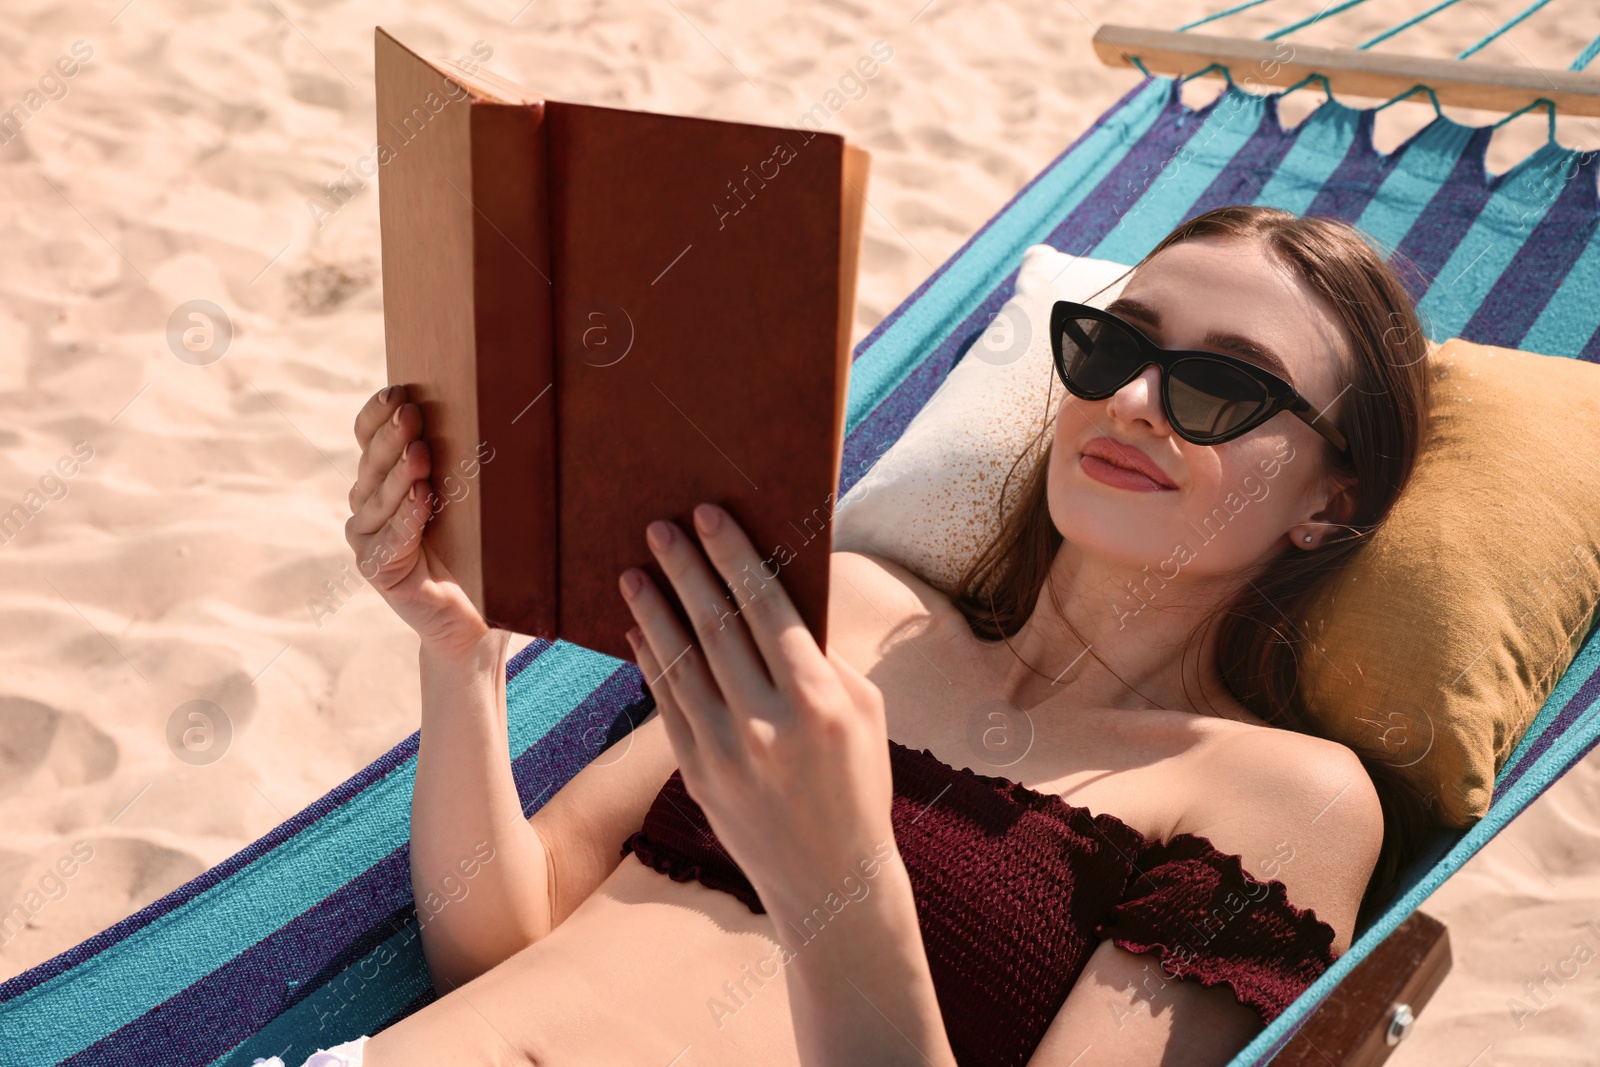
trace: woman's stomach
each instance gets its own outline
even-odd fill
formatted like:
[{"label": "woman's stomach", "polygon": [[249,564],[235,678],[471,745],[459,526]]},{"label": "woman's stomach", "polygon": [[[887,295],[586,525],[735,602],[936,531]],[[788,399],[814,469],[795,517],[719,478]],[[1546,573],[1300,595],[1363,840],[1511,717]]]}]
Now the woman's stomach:
[{"label": "woman's stomach", "polygon": [[754,914],[733,896],[691,881],[678,883],[629,855],[578,909],[546,937],[369,1040],[364,1067],[436,1067],[441,1063],[503,1067],[559,1067],[656,1064],[666,1067],[761,1064],[782,1067],[799,1064],[787,991],[785,962],[805,946],[795,937],[780,946],[769,916]]}]

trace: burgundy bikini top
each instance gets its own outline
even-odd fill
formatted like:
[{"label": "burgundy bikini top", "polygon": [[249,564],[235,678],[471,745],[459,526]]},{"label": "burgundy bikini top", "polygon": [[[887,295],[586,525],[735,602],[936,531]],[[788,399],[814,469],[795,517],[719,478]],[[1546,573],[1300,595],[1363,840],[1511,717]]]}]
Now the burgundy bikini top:
[{"label": "burgundy bikini top", "polygon": [[[1107,939],[1134,953],[1159,953],[1162,971],[1147,982],[1153,993],[1174,976],[1227,986],[1268,1024],[1332,964],[1333,927],[1288,902],[1282,881],[1261,882],[1244,871],[1240,857],[1221,853],[1204,838],[1183,832],[1166,842],[1151,841],[1110,814],[1096,814],[1004,779],[946,765],[927,750],[912,750],[890,739],[893,786],[892,825],[913,889],[922,937],[948,1038],[961,1067],[1022,1067],[1036,1048],[1097,945]],[[661,873],[731,893],[757,913],[765,912],[753,888],[719,842],[676,770],[658,794],[642,825],[621,847]]]}]

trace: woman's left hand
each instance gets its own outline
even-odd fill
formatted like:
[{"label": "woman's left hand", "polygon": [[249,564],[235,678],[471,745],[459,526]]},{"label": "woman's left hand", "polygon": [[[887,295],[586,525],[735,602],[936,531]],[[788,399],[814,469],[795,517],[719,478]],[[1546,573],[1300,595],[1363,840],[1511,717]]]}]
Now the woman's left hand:
[{"label": "woman's left hand", "polygon": [[[882,691],[836,653],[821,651],[781,584],[727,511],[704,503],[694,510],[704,552],[675,524],[659,520],[647,529],[647,540],[696,631],[691,640],[660,590],[642,569],[630,568],[619,581],[638,626],[628,635],[676,753],[685,787],[772,914],[806,914],[866,860],[884,861],[895,845],[891,819],[892,785]],[[739,602],[730,602],[717,577],[720,572]]]}]

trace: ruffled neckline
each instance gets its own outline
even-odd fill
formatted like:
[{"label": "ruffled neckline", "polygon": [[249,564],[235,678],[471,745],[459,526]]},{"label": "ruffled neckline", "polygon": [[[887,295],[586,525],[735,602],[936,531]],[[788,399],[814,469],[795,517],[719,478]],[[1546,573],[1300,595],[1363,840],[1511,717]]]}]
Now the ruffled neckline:
[{"label": "ruffled neckline", "polygon": [[[1176,833],[1164,841],[1148,837],[1113,814],[1092,812],[1088,807],[1069,804],[1060,795],[1042,793],[1002,776],[989,775],[947,763],[926,748],[914,749],[890,738],[891,755],[897,750],[904,755],[921,756],[949,772],[964,776],[1003,793],[1029,808],[1072,820],[1078,818],[1097,824],[1111,824],[1127,835],[1137,853],[1153,847],[1175,848],[1189,840],[1226,864],[1249,885],[1266,887],[1270,898],[1279,905],[1301,926],[1309,924],[1330,961],[1335,958],[1330,948],[1337,933],[1331,925],[1317,916],[1314,908],[1300,908],[1287,899],[1287,885],[1278,879],[1260,880],[1246,868],[1241,855],[1220,851],[1206,836],[1185,832]],[[1135,875],[1145,873],[1135,868]]]}]

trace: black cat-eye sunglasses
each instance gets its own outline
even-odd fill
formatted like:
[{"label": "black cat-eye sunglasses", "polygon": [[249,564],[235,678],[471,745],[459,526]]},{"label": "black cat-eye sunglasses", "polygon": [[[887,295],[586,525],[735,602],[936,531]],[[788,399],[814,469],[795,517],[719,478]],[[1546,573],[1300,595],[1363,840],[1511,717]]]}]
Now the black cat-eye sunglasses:
[{"label": "black cat-eye sunglasses", "polygon": [[1222,353],[1160,348],[1137,328],[1110,312],[1066,300],[1053,304],[1050,329],[1056,371],[1069,392],[1085,400],[1100,400],[1110,397],[1154,362],[1161,370],[1161,400],[1169,423],[1180,437],[1196,444],[1215,445],[1237,438],[1281,411],[1289,411],[1321,434],[1342,453],[1349,454],[1345,437],[1284,379],[1246,360]]}]

